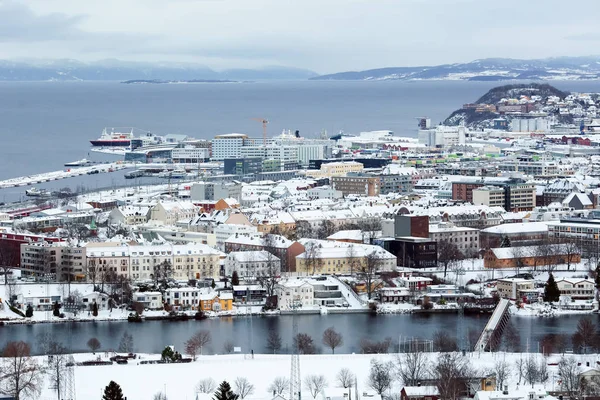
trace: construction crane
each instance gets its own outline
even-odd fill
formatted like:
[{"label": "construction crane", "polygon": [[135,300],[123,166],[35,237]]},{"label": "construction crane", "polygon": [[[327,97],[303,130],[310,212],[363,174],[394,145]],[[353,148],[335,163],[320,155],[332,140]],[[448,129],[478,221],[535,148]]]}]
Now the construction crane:
[{"label": "construction crane", "polygon": [[258,121],[262,123],[263,131],[263,145],[266,146],[267,142],[267,125],[269,122],[267,119],[263,118],[252,118],[253,120]]}]

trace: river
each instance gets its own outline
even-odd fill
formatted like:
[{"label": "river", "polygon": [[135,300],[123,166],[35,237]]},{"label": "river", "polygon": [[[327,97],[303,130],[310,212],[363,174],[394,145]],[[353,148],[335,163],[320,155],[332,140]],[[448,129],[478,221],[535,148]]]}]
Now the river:
[{"label": "river", "polygon": [[[86,342],[92,337],[96,337],[102,344],[101,350],[116,349],[123,333],[127,330],[134,338],[136,352],[158,353],[167,345],[173,345],[181,352],[185,341],[196,331],[203,329],[211,331],[212,340],[204,350],[204,354],[223,354],[225,343],[229,342],[241,348],[243,353],[266,353],[266,338],[269,330],[275,330],[282,337],[282,353],[290,352],[292,344],[292,316],[255,316],[251,317],[231,317],[213,318],[201,321],[172,322],[162,321],[143,322],[139,324],[124,322],[100,322],[12,325],[0,327],[0,347],[10,340],[21,340],[31,343],[35,352],[39,354],[39,346],[35,345],[37,336],[49,332],[73,352],[87,352]],[[322,331],[332,326],[343,335],[343,343],[335,353],[359,353],[361,339],[382,340],[387,337],[392,338],[393,345],[389,351],[396,351],[400,338],[431,338],[436,331],[441,330],[452,336],[457,336],[457,316],[445,314],[418,315],[414,314],[388,315],[354,314],[332,314],[328,315],[299,315],[298,320],[299,332],[308,334],[313,337],[316,346],[323,352],[329,352],[321,343]],[[598,316],[573,315],[550,318],[542,318],[516,315],[510,319],[520,334],[522,349],[537,350],[538,342],[545,334],[553,333],[573,334],[580,318],[592,318],[597,324]],[[489,316],[465,316],[462,332],[466,333],[471,329],[482,330]]]}]

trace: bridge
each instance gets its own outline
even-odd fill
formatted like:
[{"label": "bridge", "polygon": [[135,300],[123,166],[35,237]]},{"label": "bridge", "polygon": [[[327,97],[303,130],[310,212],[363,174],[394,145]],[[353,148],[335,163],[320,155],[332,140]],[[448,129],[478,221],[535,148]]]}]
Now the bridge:
[{"label": "bridge", "polygon": [[502,333],[510,318],[509,310],[510,302],[506,299],[501,299],[487,323],[474,348],[474,351],[490,351],[498,347],[500,343]]}]

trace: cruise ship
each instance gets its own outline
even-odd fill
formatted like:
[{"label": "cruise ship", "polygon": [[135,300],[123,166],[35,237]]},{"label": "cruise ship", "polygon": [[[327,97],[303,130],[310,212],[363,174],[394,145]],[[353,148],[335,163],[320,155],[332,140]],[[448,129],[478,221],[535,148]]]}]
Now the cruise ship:
[{"label": "cruise ship", "polygon": [[134,132],[134,128],[104,128],[101,135],[98,139],[89,141],[94,146],[104,147],[121,146],[130,146],[131,140],[135,138]]}]

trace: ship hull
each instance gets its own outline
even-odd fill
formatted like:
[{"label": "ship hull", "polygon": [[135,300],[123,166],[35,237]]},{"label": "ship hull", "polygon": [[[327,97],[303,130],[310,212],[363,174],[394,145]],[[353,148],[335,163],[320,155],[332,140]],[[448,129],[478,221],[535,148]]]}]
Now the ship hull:
[{"label": "ship hull", "polygon": [[91,146],[106,147],[125,147],[130,145],[130,141],[129,139],[123,140],[102,140],[98,139],[100,140],[92,140],[89,142],[93,145]]}]

